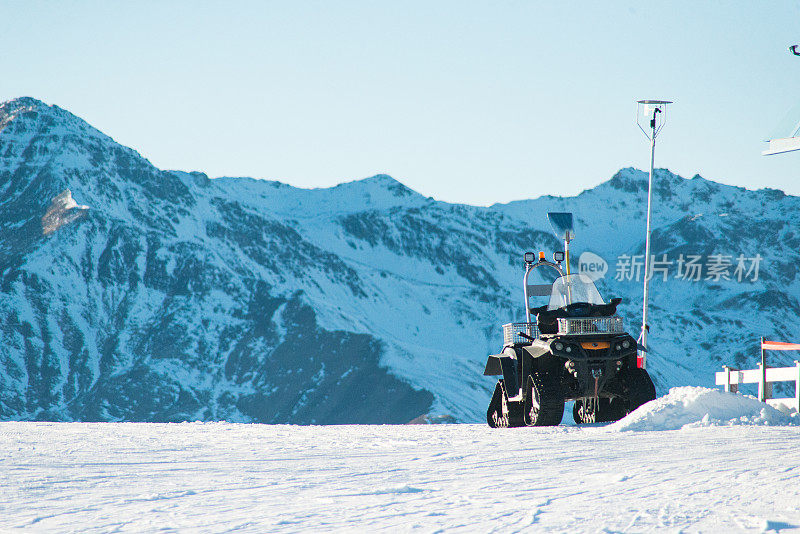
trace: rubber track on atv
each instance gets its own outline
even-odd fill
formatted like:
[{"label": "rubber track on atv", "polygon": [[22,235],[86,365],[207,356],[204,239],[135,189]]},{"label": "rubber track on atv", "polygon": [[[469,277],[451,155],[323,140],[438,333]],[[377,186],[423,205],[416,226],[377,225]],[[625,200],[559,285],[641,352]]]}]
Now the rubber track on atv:
[{"label": "rubber track on atv", "polygon": [[[496,385],[495,390],[487,410],[487,423],[492,428],[519,427],[524,425],[522,409],[519,403],[511,403],[507,401],[507,394],[505,391],[504,383],[501,379]],[[507,416],[502,416],[502,407],[504,399],[506,402],[508,412]]]},{"label": "rubber track on atv", "polygon": [[[526,426],[556,426],[560,424],[563,417],[565,403],[558,376],[553,373],[537,373],[529,375],[526,384],[524,399],[524,418]],[[539,394],[539,408],[537,413],[531,414],[532,403],[531,398],[534,386]]]},{"label": "rubber track on atv", "polygon": [[592,413],[584,410],[584,400],[576,400],[573,407],[573,418],[577,424],[587,424],[617,421],[627,414],[627,403],[622,399],[618,397],[613,399],[603,398],[599,399],[600,406],[596,413]]},{"label": "rubber track on atv", "polygon": [[656,398],[656,392],[655,387],[649,375],[646,370],[639,368],[629,368],[623,374],[621,379],[626,396],[628,400],[628,413],[632,412],[640,406]]}]

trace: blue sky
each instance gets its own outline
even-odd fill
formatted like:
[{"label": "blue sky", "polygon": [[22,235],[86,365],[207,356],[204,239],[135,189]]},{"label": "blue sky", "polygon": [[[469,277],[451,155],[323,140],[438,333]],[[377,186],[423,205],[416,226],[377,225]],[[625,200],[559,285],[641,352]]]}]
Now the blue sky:
[{"label": "blue sky", "polygon": [[635,101],[644,97],[674,100],[656,151],[656,164],[688,177],[697,173],[716,181],[753,188],[775,187],[800,195],[799,152],[763,158],[763,139],[799,99],[800,60],[787,52],[788,45],[800,42],[800,6],[795,2],[449,2],[4,2],[0,3],[0,100],[29,95],[68,109],[124,144],[132,147],[161,168],[204,171],[212,176],[249,176],[274,179],[305,187],[327,186],[383,172],[436,199],[484,205],[546,194],[573,194],[606,180],[620,167],[649,165],[648,144],[635,124]]}]

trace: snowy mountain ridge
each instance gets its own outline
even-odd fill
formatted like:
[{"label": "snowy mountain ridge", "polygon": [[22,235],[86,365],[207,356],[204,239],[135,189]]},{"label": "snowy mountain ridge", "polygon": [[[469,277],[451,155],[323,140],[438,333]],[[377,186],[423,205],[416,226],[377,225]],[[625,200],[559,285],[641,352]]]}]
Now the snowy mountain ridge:
[{"label": "snowy mountain ridge", "polygon": [[[597,284],[605,296],[622,296],[627,328],[637,336],[642,281],[615,279],[616,259],[643,253],[645,173],[624,168],[610,180],[573,198],[543,197],[487,207],[450,204],[424,197],[385,174],[324,189],[301,189],[277,182],[247,178],[210,178],[199,172],[162,171],[63,109],[25,97],[0,104],[0,341],[6,349],[0,357],[0,419],[181,421],[193,419],[298,423],[405,422],[423,414],[451,414],[461,421],[480,422],[494,381],[481,375],[486,355],[501,348],[501,323],[521,319],[521,253],[527,250],[560,250],[546,220],[547,211],[573,211],[576,216],[575,266],[582,251],[596,253],[609,262],[609,273]],[[798,266],[800,199],[772,190],[751,191],[658,170],[654,195],[654,255],[677,259],[681,256],[762,256],[758,279],[660,280],[652,282],[651,371],[660,391],[686,384],[709,385],[720,363],[753,365],[759,336],[800,340]],[[69,189],[71,201],[64,209],[90,208],[45,237],[41,220],[55,199]]]}]

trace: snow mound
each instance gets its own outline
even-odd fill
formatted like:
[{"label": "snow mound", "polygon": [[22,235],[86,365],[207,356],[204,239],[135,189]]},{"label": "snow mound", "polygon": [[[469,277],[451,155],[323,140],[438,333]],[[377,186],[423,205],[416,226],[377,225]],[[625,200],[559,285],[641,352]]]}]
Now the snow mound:
[{"label": "snow mound", "polygon": [[769,425],[773,426],[797,424],[797,417],[791,417],[751,396],[723,392],[717,389],[687,386],[673,388],[664,396],[645,404],[621,420],[606,428],[613,431],[622,431],[673,430],[688,427],[746,425]]}]

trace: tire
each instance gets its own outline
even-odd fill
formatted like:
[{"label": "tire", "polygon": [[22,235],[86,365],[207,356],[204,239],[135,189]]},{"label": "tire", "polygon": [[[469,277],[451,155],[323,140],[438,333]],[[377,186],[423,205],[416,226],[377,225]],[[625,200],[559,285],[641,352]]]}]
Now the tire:
[{"label": "tire", "polygon": [[646,370],[639,368],[629,368],[622,374],[621,379],[623,390],[623,394],[627,399],[627,413],[631,413],[642,405],[656,398],[656,392],[655,387],[649,375]]},{"label": "tire", "polygon": [[587,424],[617,421],[626,415],[627,411],[627,403],[622,399],[618,397],[612,399],[606,398],[599,398],[599,410],[592,409],[591,403],[586,403],[582,400],[576,400],[573,409],[573,418],[577,424]]},{"label": "tire", "polygon": [[556,375],[546,373],[537,373],[528,377],[524,397],[523,407],[524,411],[524,423],[528,426],[556,426],[560,424],[563,417],[565,403],[564,396]]}]

